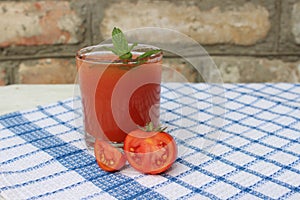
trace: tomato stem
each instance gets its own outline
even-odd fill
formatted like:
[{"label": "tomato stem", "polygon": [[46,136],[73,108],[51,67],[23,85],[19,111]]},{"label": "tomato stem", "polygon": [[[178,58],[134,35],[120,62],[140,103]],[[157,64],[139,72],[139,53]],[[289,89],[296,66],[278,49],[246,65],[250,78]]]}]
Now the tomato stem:
[{"label": "tomato stem", "polygon": [[142,130],[142,131],[149,132],[163,132],[168,128],[166,127],[162,127],[162,126],[160,123],[156,128],[153,123],[154,122],[150,122],[146,124],[145,127],[138,126],[138,128]]}]

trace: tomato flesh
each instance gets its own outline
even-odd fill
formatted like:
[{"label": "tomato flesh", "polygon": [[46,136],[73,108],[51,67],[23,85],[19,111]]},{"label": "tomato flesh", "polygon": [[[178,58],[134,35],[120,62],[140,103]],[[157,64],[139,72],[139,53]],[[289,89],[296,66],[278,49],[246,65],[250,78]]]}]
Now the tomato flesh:
[{"label": "tomato flesh", "polygon": [[177,147],[175,141],[172,136],[167,133],[163,132],[145,132],[141,130],[137,130],[128,134],[124,142],[124,150],[127,159],[131,166],[137,170],[143,173],[148,174],[158,174],[163,172],[170,168],[176,159],[177,155]]},{"label": "tomato flesh", "polygon": [[122,153],[116,148],[107,142],[100,140],[96,139],[94,147],[94,152],[96,159],[97,163],[101,169],[106,170],[104,171],[112,172],[120,170],[125,164],[126,160],[125,155]]}]

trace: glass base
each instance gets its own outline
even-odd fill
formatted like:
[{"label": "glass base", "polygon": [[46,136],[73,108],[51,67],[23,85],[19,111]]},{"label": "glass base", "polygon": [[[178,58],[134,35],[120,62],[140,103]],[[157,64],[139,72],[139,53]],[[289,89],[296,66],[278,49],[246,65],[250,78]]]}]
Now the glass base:
[{"label": "glass base", "polygon": [[[84,141],[87,148],[90,153],[94,155],[94,151],[95,137],[90,134],[87,132],[85,132],[84,137]],[[121,143],[109,141],[110,144],[116,148],[117,148],[121,151],[123,152],[123,148],[124,144],[122,141]]]}]

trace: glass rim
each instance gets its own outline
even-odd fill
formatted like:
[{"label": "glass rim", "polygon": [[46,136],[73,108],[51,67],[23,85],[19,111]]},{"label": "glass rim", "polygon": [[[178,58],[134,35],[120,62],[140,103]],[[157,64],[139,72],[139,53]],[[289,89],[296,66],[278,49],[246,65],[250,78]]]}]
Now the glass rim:
[{"label": "glass rim", "polygon": [[[108,43],[110,44],[101,44],[84,47],[80,49],[76,52],[76,60],[78,60],[84,62],[103,64],[127,64],[125,65],[132,64],[142,64],[136,59],[131,59],[125,62],[122,60],[116,55],[111,51],[104,48],[107,47],[112,48],[114,44]],[[144,44],[138,44],[132,49],[131,53],[134,55],[140,55],[144,53],[149,50],[159,50],[161,49],[152,45]],[[142,62],[143,64],[148,63],[156,63],[162,60],[163,52],[161,51],[152,55]],[[90,59],[82,58],[87,55],[91,55],[97,52],[99,52],[104,55],[111,55],[115,58],[103,60],[101,59]],[[133,45],[129,42],[129,46]]]}]

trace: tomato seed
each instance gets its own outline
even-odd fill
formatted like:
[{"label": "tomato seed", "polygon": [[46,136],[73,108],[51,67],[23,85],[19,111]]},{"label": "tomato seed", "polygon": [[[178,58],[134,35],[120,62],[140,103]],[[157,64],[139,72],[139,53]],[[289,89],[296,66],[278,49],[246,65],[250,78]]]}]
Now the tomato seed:
[{"label": "tomato seed", "polygon": [[158,166],[162,163],[161,162],[160,160],[157,160],[156,163]]},{"label": "tomato seed", "polygon": [[165,153],[162,157],[163,160],[166,160],[167,159],[167,155]]},{"label": "tomato seed", "polygon": [[134,148],[131,147],[129,150],[132,152],[134,152]]},{"label": "tomato seed", "polygon": [[135,156],[135,153],[131,152],[130,151],[130,156],[133,157]]},{"label": "tomato seed", "polygon": [[109,164],[112,165],[114,164],[114,161],[112,160],[110,160]]},{"label": "tomato seed", "polygon": [[104,162],[105,160],[104,154],[102,154],[101,157],[101,162]]}]

